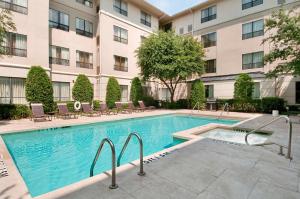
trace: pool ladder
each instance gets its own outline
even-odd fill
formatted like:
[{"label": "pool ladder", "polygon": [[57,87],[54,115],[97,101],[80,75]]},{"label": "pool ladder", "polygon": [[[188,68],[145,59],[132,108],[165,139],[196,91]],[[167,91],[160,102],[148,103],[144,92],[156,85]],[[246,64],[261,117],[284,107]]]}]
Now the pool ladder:
[{"label": "pool ladder", "polygon": [[225,103],[223,109],[218,117],[219,120],[223,115],[223,114],[226,110],[227,107],[227,116],[229,113],[229,103]]},{"label": "pool ladder", "polygon": [[[116,155],[115,146],[112,141],[108,138],[104,138],[101,142],[99,146],[96,154],[90,169],[90,177],[94,176],[94,168],[97,162],[102,150],[105,143],[108,143],[112,152],[112,181],[110,186],[108,187],[111,189],[117,189],[118,187],[118,185],[116,183]],[[145,176],[146,173],[144,172],[143,165],[143,142],[141,137],[136,133],[130,133],[126,140],[126,141],[118,157],[117,163],[117,167],[121,166],[120,165],[120,162],[123,155],[132,137],[136,137],[138,139],[140,148],[140,169],[138,173],[139,176]]]}]

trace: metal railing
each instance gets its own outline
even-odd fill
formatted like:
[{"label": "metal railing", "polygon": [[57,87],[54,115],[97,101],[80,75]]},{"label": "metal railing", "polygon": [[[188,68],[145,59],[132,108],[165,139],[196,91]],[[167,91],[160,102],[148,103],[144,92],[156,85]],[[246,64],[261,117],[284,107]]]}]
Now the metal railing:
[{"label": "metal railing", "polygon": [[280,146],[280,153],[283,154],[282,151],[282,147],[287,148],[287,153],[286,158],[291,160],[292,159],[291,154],[292,135],[292,123],[289,117],[285,116],[280,116],[263,125],[258,128],[257,128],[246,134],[245,139],[246,144],[249,145],[250,145],[248,141],[248,136],[252,134],[253,134],[259,130],[260,130],[265,127],[281,119],[285,119],[289,126],[289,133],[288,146],[286,147],[280,145],[275,143],[270,143],[260,144],[259,146],[274,144]]},{"label": "metal railing", "polygon": [[222,117],[224,112],[225,112],[227,106],[227,114],[229,114],[229,103],[225,103],[223,109],[220,114],[218,118],[219,119]]},{"label": "metal railing", "polygon": [[134,135],[137,139],[138,139],[140,148],[140,169],[138,173],[139,176],[143,176],[147,173],[144,172],[143,165],[143,142],[141,137],[136,133],[130,133],[126,140],[126,141],[123,147],[119,156],[118,155],[117,166],[120,166],[120,162],[123,155],[129,143],[129,142]]},{"label": "metal railing", "polygon": [[118,185],[116,183],[116,166],[115,161],[116,163],[116,156],[115,147],[113,143],[110,139],[106,138],[102,140],[100,144],[97,152],[94,159],[90,169],[90,176],[91,178],[94,174],[94,168],[96,164],[103,147],[106,142],[109,144],[112,152],[112,182],[110,186],[109,187],[110,189],[114,189],[118,188]]}]

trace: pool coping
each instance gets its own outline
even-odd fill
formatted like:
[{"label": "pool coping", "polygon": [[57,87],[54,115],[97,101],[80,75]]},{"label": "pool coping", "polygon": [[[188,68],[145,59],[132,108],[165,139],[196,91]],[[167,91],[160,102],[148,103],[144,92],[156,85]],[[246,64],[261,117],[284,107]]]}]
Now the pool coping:
[{"label": "pool coping", "polygon": [[[80,189],[87,186],[101,181],[108,178],[111,174],[111,170],[104,172],[93,177],[82,180],[49,192],[35,197],[31,196],[26,184],[12,158],[1,136],[0,137],[0,152],[4,155],[9,171],[10,178],[19,184],[20,186],[18,189],[22,190],[22,192],[26,191],[28,195],[26,198],[42,199],[59,197]],[[170,153],[181,148],[188,146],[196,142],[206,138],[199,136],[195,135],[196,131],[200,132],[205,130],[212,126],[216,127],[216,126],[228,128],[232,128],[243,123],[261,116],[261,114],[253,114],[253,117],[241,117],[239,113],[237,117],[231,117],[236,113],[232,112],[230,116],[223,115],[221,119],[238,119],[242,121],[232,125],[218,124],[212,123],[198,127],[179,132],[174,133],[173,136],[182,139],[189,140],[185,142],[144,157],[144,161],[151,159],[158,159],[167,153]],[[71,126],[85,125],[98,123],[101,122],[117,121],[121,120],[148,117],[144,115],[126,115],[130,117],[113,118],[109,118],[106,120],[86,122],[76,124]],[[165,112],[161,113],[156,113],[148,116],[158,116],[170,114],[187,114],[195,116],[206,117],[217,117],[214,113],[212,115],[199,112],[196,114],[185,111],[171,111],[168,113]],[[133,161],[119,167],[118,168],[116,174],[121,173],[125,171],[139,166],[139,159]],[[49,129],[49,126],[44,128],[40,128],[26,129],[22,131],[8,131],[1,134],[0,135],[14,133],[19,133],[38,130]],[[190,135],[192,137],[180,137],[179,133],[184,134]],[[58,128],[71,125],[58,125],[52,128]]]}]

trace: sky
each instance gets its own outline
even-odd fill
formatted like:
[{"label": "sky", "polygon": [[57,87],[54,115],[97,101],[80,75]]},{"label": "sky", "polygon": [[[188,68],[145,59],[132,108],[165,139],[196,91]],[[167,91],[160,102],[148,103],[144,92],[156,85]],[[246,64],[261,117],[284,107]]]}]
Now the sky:
[{"label": "sky", "polygon": [[163,11],[170,15],[172,15],[186,9],[202,2],[207,1],[205,0],[146,0],[150,3],[154,5]]}]

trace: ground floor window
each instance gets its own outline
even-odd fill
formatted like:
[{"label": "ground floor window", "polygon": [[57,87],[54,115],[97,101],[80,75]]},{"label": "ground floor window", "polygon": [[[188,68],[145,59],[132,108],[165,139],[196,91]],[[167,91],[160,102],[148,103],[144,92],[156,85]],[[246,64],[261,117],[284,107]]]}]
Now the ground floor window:
[{"label": "ground floor window", "polygon": [[260,82],[255,82],[254,85],[252,96],[253,99],[259,99],[261,97],[260,94]]},{"label": "ground floor window", "polygon": [[26,104],[25,89],[25,79],[19,78],[4,77],[0,77],[0,103],[5,104]]},{"label": "ground floor window", "polygon": [[121,101],[123,102],[127,102],[128,100],[128,85],[120,85],[121,91]]},{"label": "ground floor window", "polygon": [[170,92],[168,88],[162,88],[161,93],[161,100],[166,101],[170,101],[171,97],[171,96]]},{"label": "ground floor window", "polygon": [[296,82],[296,104],[300,104],[300,82]]},{"label": "ground floor window", "polygon": [[55,82],[51,83],[53,84],[53,91],[54,101],[69,101],[70,99],[70,83],[62,82]]},{"label": "ground floor window", "polygon": [[214,85],[205,85],[205,97],[209,99],[214,98]]}]

